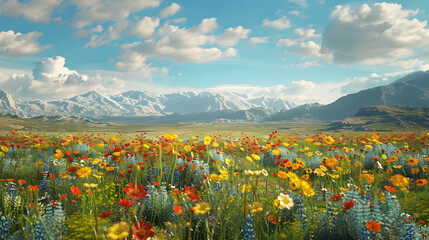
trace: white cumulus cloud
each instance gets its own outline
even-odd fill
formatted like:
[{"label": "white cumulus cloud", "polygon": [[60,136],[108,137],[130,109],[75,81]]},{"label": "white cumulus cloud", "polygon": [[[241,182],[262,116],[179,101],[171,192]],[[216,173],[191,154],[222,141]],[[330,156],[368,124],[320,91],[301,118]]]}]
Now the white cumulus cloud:
[{"label": "white cumulus cloud", "polygon": [[148,38],[152,36],[154,34],[155,30],[159,25],[159,20],[158,18],[154,18],[156,19],[146,16],[144,18],[137,22],[135,26],[131,30],[132,33],[141,38]]},{"label": "white cumulus cloud", "polygon": [[[208,34],[215,30],[218,26],[215,18],[203,19],[200,24],[189,28],[182,28],[173,25],[165,24],[157,30],[155,37],[144,41],[125,44],[121,46],[121,60],[115,64],[116,68],[123,70],[135,70],[147,66],[148,59],[168,59],[179,64],[184,64],[189,62],[202,63],[212,62],[222,58],[233,57],[237,55],[237,50],[228,46],[234,46],[241,39],[247,38],[248,34],[251,31],[240,26],[233,28],[228,28],[218,35]],[[224,47],[230,47],[225,49],[213,46],[215,44]]]},{"label": "white cumulus cloud", "polygon": [[248,40],[250,42],[248,43],[255,44],[268,43],[269,41],[268,42],[268,37],[253,37]]},{"label": "white cumulus cloud", "polygon": [[316,39],[321,37],[321,34],[315,34],[315,29],[310,29],[298,28],[294,30],[294,34],[293,38],[289,39],[280,39],[277,43],[276,45],[279,46],[291,46],[297,44],[298,44],[299,41],[302,41],[312,39]]},{"label": "white cumulus cloud", "polygon": [[284,16],[282,16],[282,17],[276,20],[271,21],[267,18],[264,19],[262,25],[268,27],[270,27],[282,30],[285,29],[290,28],[291,26],[291,24],[289,20]]},{"label": "white cumulus cloud", "polygon": [[109,91],[117,91],[123,88],[125,84],[122,80],[115,78],[106,78],[99,75],[91,76],[91,77],[77,72],[66,67],[65,66],[65,58],[58,56],[55,58],[47,58],[37,62],[31,74],[0,74],[0,88],[12,94],[15,98],[38,99],[59,99],[69,97],[92,90]]},{"label": "white cumulus cloud", "polygon": [[71,0],[71,4],[76,6],[78,10],[72,17],[72,25],[74,28],[81,29],[87,26],[91,25],[95,23],[102,23],[110,21],[119,21],[127,19],[130,14],[134,13],[139,12],[145,9],[151,8],[158,7],[160,3],[160,0],[124,0],[120,1],[112,0],[96,0],[92,1],[82,0]]},{"label": "white cumulus cloud", "polygon": [[37,32],[32,32],[24,34],[18,33],[13,32],[15,31],[10,30],[8,31],[4,31],[0,32],[0,55],[5,55],[11,58],[16,58],[24,56],[36,54],[41,52],[52,47],[52,45],[39,46],[37,39],[44,34]]},{"label": "white cumulus cloud", "polygon": [[48,22],[52,20],[51,15],[54,10],[61,4],[61,0],[30,0],[21,2],[17,0],[8,0],[4,1],[0,1],[0,15],[10,16],[17,18],[21,16],[26,19],[35,22],[44,23]]},{"label": "white cumulus cloud", "polygon": [[172,3],[171,5],[163,9],[160,13],[160,17],[162,18],[166,18],[175,14],[181,9],[181,7],[180,5],[176,3]]},{"label": "white cumulus cloud", "polygon": [[359,63],[371,65],[388,63],[398,59],[411,57],[417,54],[420,48],[429,46],[429,30],[427,27],[427,21],[421,21],[412,17],[417,14],[417,10],[409,10],[403,9],[401,4],[383,2],[371,5],[363,4],[359,7],[352,7],[348,5],[337,5],[331,14],[332,23],[327,26],[323,36],[323,42],[321,48],[321,54],[336,63],[343,64],[348,64]]}]

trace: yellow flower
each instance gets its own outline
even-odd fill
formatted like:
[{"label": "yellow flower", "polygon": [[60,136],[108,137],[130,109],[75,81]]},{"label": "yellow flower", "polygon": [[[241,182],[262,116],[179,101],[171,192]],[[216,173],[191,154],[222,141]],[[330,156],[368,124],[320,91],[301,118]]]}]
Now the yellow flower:
[{"label": "yellow flower", "polygon": [[209,146],[212,140],[210,136],[206,136],[204,139],[204,143],[207,147],[208,144]]},{"label": "yellow flower", "polygon": [[261,158],[260,159],[259,155],[255,154],[252,154],[252,158],[256,160],[260,160]]},{"label": "yellow flower", "polygon": [[392,176],[390,179],[393,185],[398,186],[402,188],[408,187],[409,183],[408,179],[403,176],[399,174],[395,174],[397,175]]},{"label": "yellow flower", "polygon": [[393,167],[397,169],[401,169],[402,167],[402,165],[393,165]]},{"label": "yellow flower", "polygon": [[288,176],[287,173],[283,172],[285,171],[280,171],[276,174],[281,178],[286,178]]},{"label": "yellow flower", "polygon": [[308,197],[312,197],[311,196],[315,195],[315,193],[308,182],[304,181],[302,181],[301,184],[301,189],[304,195]]},{"label": "yellow flower", "polygon": [[109,171],[113,171],[114,169],[114,167],[113,166],[110,166],[106,167],[106,170]]},{"label": "yellow flower", "polygon": [[98,184],[92,183],[84,183],[84,185],[82,186],[89,188],[94,188],[98,187]]},{"label": "yellow flower", "polygon": [[263,204],[259,202],[253,202],[250,212],[253,213],[262,212],[263,210]]},{"label": "yellow flower", "polygon": [[354,166],[358,168],[361,167],[362,167],[362,163],[358,161],[356,161],[355,163],[354,161]]},{"label": "yellow flower", "polygon": [[292,199],[289,195],[281,193],[280,194],[277,199],[274,200],[274,205],[280,209],[284,209],[285,208],[289,209],[294,206],[293,200]]},{"label": "yellow flower", "polygon": [[295,170],[299,169],[300,167],[301,166],[297,163],[295,163],[292,165],[292,169]]},{"label": "yellow flower", "polygon": [[221,176],[216,174],[209,174],[209,179],[215,182],[221,180]]},{"label": "yellow flower", "polygon": [[168,133],[170,134],[165,134],[164,137],[166,140],[173,140],[179,137],[178,135],[173,133]]},{"label": "yellow flower", "polygon": [[5,146],[3,145],[2,144],[1,149],[2,151],[7,152],[8,152],[9,149]]},{"label": "yellow flower", "polygon": [[325,173],[328,169],[323,165],[318,166],[322,169],[321,170],[325,171]]},{"label": "yellow flower", "polygon": [[245,184],[247,185],[243,185],[241,189],[241,191],[243,194],[246,190],[246,192],[251,192],[252,190],[252,185],[250,184]]},{"label": "yellow flower", "polygon": [[321,177],[325,176],[324,170],[323,172],[322,169],[318,168],[317,168],[313,171],[319,176],[323,176]]},{"label": "yellow flower", "polygon": [[184,148],[184,149],[186,152],[190,152],[192,149],[193,148],[189,145],[185,145]]},{"label": "yellow flower", "polygon": [[370,150],[374,148],[370,145],[365,145],[366,150],[367,149],[371,149]]},{"label": "yellow flower", "polygon": [[374,175],[370,174],[360,174],[359,179],[360,180],[362,180],[364,178],[367,180],[368,184],[372,185],[371,184],[375,181],[375,179]]},{"label": "yellow flower", "polygon": [[53,157],[55,159],[61,159],[65,156],[64,155],[61,150],[57,149],[56,152]]},{"label": "yellow flower", "polygon": [[106,163],[102,162],[100,162],[99,165],[100,168],[105,168],[106,167]]},{"label": "yellow flower", "polygon": [[338,160],[335,158],[327,158],[325,161],[325,166],[331,168],[332,168],[338,164]]},{"label": "yellow flower", "polygon": [[211,207],[208,203],[203,202],[196,204],[192,209],[191,207],[191,211],[196,214],[204,214],[208,212],[211,208]]},{"label": "yellow flower", "polygon": [[246,156],[246,160],[250,162],[253,162],[252,158],[248,156]]},{"label": "yellow flower", "polygon": [[326,143],[329,145],[333,144],[335,141],[331,136],[325,136],[327,137],[323,137],[323,139],[325,142]]},{"label": "yellow flower", "polygon": [[307,155],[308,157],[312,157],[313,155],[313,153],[312,152],[308,152]]},{"label": "yellow flower", "polygon": [[280,154],[280,151],[276,149],[274,150],[272,150],[272,154],[276,156]]},{"label": "yellow flower", "polygon": [[92,172],[92,169],[89,167],[85,167],[81,168],[76,172],[78,178],[79,177],[87,177],[91,176]]},{"label": "yellow flower", "polygon": [[129,225],[125,222],[121,222],[116,224],[108,228],[108,232],[106,236],[107,238],[116,240],[121,239],[123,239],[129,236]]},{"label": "yellow flower", "polygon": [[218,147],[219,145],[219,144],[215,142],[216,143],[213,143],[214,148],[215,147]]}]

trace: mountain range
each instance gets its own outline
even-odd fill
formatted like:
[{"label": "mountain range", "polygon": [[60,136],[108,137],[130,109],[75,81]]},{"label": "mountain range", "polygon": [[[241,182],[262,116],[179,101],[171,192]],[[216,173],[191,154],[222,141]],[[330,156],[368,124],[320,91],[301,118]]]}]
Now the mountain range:
[{"label": "mountain range", "polygon": [[14,101],[8,93],[0,90],[0,113],[7,114],[14,114],[21,117],[34,117],[47,115],[56,116],[76,116],[88,118],[95,121],[114,122],[170,123],[187,122],[205,122],[220,121],[225,122],[248,121],[256,122],[269,121],[295,121],[303,119],[310,119],[331,122],[353,117],[362,108],[378,105],[400,105],[416,107],[429,107],[429,71],[421,71],[409,74],[387,85],[368,89],[344,96],[329,104],[325,105],[314,103],[298,106],[286,100],[264,96],[259,98],[250,98],[246,95],[232,92],[219,93],[206,91],[202,92],[177,92],[166,94],[161,94],[145,91],[130,91],[113,95],[106,95],[96,91],[92,91],[66,99],[50,101],[37,100],[29,101]]},{"label": "mountain range", "polygon": [[247,95],[230,92],[221,93],[209,92],[178,92],[167,94],[158,94],[146,91],[130,91],[114,95],[106,95],[94,90],[89,92],[66,99],[50,101],[37,100],[27,101],[14,101],[10,95],[0,89],[0,113],[14,114],[21,117],[31,117],[47,115],[64,116],[76,116],[85,117],[93,119],[103,119],[107,117],[117,118],[167,116],[172,116],[184,114],[190,114],[211,113],[221,111],[230,112],[239,111],[243,111],[251,109],[263,109],[269,112],[290,109],[296,107],[294,103],[278,98],[261,97],[251,99]]}]

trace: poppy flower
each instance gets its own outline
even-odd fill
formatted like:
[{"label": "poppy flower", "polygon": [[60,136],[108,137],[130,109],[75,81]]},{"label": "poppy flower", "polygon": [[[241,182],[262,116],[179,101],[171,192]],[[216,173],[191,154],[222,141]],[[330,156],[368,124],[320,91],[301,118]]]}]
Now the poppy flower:
[{"label": "poppy flower", "polygon": [[110,216],[112,212],[106,211],[102,213],[99,213],[99,217],[102,218],[106,218]]},{"label": "poppy flower", "polygon": [[368,229],[372,232],[379,232],[380,230],[381,224],[376,222],[372,220],[370,221],[366,224],[366,225]]},{"label": "poppy flower", "polygon": [[337,194],[332,196],[329,198],[333,201],[338,201],[342,199],[342,198],[340,194]]},{"label": "poppy flower", "polygon": [[72,193],[76,195],[82,194],[81,193],[81,192],[79,188],[77,187],[72,186],[71,189]]},{"label": "poppy flower", "polygon": [[154,233],[152,230],[152,224],[148,222],[140,221],[135,225],[132,228],[134,236],[137,240],[145,240],[148,238],[154,237]]},{"label": "poppy flower", "polygon": [[179,205],[175,205],[174,208],[175,212],[179,215],[183,214],[182,213],[182,207]]},{"label": "poppy flower", "polygon": [[120,205],[126,207],[131,207],[132,203],[132,201],[127,199],[120,199],[119,202]]},{"label": "poppy flower", "polygon": [[388,185],[387,185],[383,187],[385,188],[385,189],[391,193],[392,193],[396,192],[396,189],[395,188]]},{"label": "poppy flower", "polygon": [[276,224],[277,222],[277,216],[271,215],[268,216],[268,221],[272,223],[272,224]]},{"label": "poppy flower", "polygon": [[147,193],[144,188],[145,188],[144,185],[139,185],[135,186],[133,183],[129,183],[129,188],[125,188],[123,189],[127,195],[133,198],[138,200],[147,195]]},{"label": "poppy flower", "polygon": [[185,193],[188,198],[193,202],[197,202],[200,201],[200,196],[196,193],[196,189],[195,188],[191,188],[188,186],[189,187],[185,187]]},{"label": "poppy flower", "polygon": [[350,201],[342,202],[341,204],[344,206],[343,209],[347,210],[353,207],[354,205],[354,200],[352,200]]},{"label": "poppy flower", "polygon": [[21,179],[20,181],[19,179],[17,183],[21,185],[25,184],[27,182],[25,180]]}]

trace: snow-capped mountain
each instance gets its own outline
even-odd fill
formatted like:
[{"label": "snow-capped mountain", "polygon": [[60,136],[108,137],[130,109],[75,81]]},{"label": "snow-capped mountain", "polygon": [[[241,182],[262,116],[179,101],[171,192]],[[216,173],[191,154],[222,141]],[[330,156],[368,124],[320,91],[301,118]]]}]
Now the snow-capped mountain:
[{"label": "snow-capped mountain", "polygon": [[285,100],[276,98],[263,97],[255,99],[249,99],[246,95],[230,92],[222,93],[210,92],[206,91],[200,92],[177,92],[166,94],[161,94],[145,91],[130,91],[112,95],[107,95],[93,90],[89,92],[66,99],[51,101],[36,100],[30,101],[14,101],[10,95],[3,91],[0,92],[0,113],[10,113],[25,117],[31,117],[44,115],[75,116],[95,118],[100,118],[106,116],[116,117],[145,116],[161,116],[168,115],[173,113],[184,114],[212,112],[227,110],[233,111],[246,110],[255,108],[285,110],[293,108],[296,105]]}]

